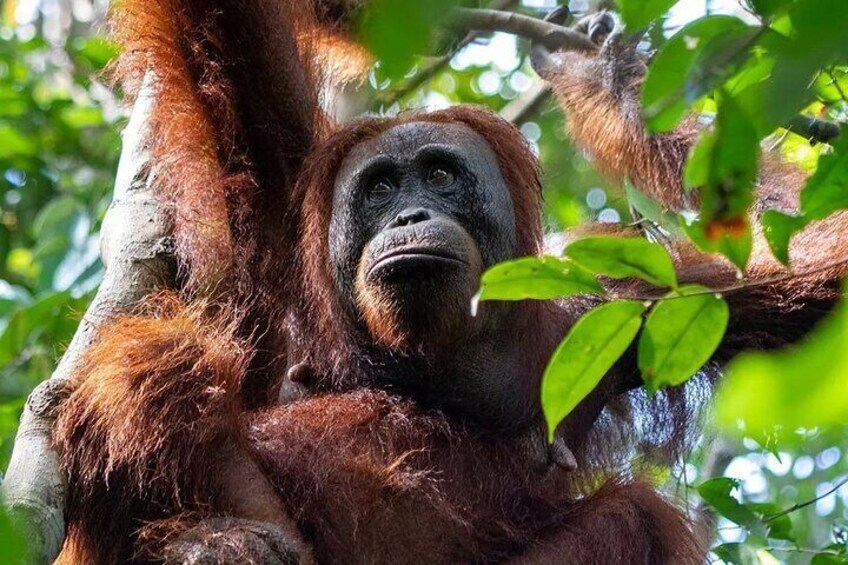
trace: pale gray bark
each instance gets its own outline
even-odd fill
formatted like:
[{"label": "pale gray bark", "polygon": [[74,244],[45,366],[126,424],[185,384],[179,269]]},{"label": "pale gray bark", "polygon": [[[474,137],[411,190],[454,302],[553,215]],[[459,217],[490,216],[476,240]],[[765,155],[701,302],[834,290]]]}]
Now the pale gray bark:
[{"label": "pale gray bark", "polygon": [[51,563],[64,544],[67,485],[59,463],[59,455],[50,439],[56,416],[56,407],[69,392],[70,379],[95,336],[98,325],[116,314],[131,311],[144,296],[156,289],[173,285],[175,270],[168,216],[154,198],[149,183],[152,175],[146,143],[146,123],[153,101],[151,74],[137,100],[128,125],[123,134],[123,148],[115,184],[113,201],[106,215],[101,232],[101,257],[106,268],[101,286],[81,322],[73,339],[50,379],[38,386],[29,397],[24,410],[7,474],[0,490],[4,503],[27,532],[34,563]]},{"label": "pale gray bark", "polygon": [[451,11],[447,24],[464,30],[497,31],[514,34],[526,38],[552,49],[592,52],[597,51],[597,46],[584,34],[566,27],[554,23],[512,12],[489,9],[456,8]]}]

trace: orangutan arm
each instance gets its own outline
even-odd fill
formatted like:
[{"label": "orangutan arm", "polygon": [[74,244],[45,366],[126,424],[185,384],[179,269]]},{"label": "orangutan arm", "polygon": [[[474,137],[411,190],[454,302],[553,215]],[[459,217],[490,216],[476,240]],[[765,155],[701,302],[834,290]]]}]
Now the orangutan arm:
[{"label": "orangutan arm", "polygon": [[[722,256],[700,252],[688,241],[665,241],[677,267],[680,282],[698,283],[722,292],[730,307],[730,318],[725,336],[710,365],[718,368],[741,351],[775,349],[797,341],[831,310],[841,296],[840,281],[848,272],[848,213],[839,213],[811,225],[792,239],[789,252],[791,271],[774,259],[759,228],[759,214],[772,207],[788,213],[797,210],[799,193],[806,179],[798,170],[767,153],[763,161],[750,215],[754,226],[754,249],[742,281],[736,268]],[[565,114],[569,133],[591,156],[595,165],[617,183],[629,178],[637,188],[671,210],[697,209],[697,192],[687,193],[682,186],[682,172],[690,149],[700,131],[693,119],[684,120],[678,128],[665,134],[648,134],[641,119],[639,93],[646,68],[644,60],[619,32],[610,34],[614,23],[608,14],[598,14],[583,21],[583,27],[600,26],[601,32],[594,35],[601,44],[597,53],[571,51],[551,53],[537,46],[533,63],[542,77],[551,85]],[[567,442],[575,451],[604,407],[616,397],[642,386],[634,347],[566,422]],[[610,287],[620,297],[656,295],[656,290],[627,281]],[[636,230],[610,226],[588,230],[613,235],[638,236]]]}]

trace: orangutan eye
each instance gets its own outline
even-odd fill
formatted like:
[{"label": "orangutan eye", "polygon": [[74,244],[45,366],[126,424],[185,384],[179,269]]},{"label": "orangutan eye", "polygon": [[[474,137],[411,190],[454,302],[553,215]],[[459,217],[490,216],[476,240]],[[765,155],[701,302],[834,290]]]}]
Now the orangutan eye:
[{"label": "orangutan eye", "polygon": [[380,199],[385,198],[395,191],[395,189],[391,181],[385,178],[381,178],[374,183],[371,187],[368,194],[369,198],[376,199]]},{"label": "orangutan eye", "polygon": [[453,183],[454,179],[454,175],[448,167],[439,165],[441,166],[435,166],[429,170],[427,182],[432,185],[438,187],[444,187]]}]

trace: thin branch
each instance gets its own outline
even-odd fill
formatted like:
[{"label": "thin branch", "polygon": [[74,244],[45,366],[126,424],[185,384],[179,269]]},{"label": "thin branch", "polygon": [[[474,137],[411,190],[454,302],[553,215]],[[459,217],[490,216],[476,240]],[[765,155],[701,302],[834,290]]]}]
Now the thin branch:
[{"label": "thin branch", "polygon": [[835,66],[831,66],[830,68],[826,70],[827,73],[830,77],[833,85],[839,94],[843,102],[848,102],[848,97],[842,87],[839,81],[835,75]]},{"label": "thin branch", "polygon": [[839,552],[833,550],[809,548],[788,546],[789,547],[773,547],[763,548],[767,551],[772,552],[780,552],[797,553],[817,555],[824,555],[841,556]]},{"label": "thin branch", "polygon": [[770,515],[765,518],[765,522],[770,522],[776,519],[811,505],[824,498],[832,494],[848,483],[848,477],[846,477],[833,487],[821,495],[801,503],[797,503],[786,509]]},{"label": "thin branch", "polygon": [[536,82],[533,86],[521,95],[513,100],[501,110],[500,115],[506,120],[514,124],[519,125],[526,121],[539,110],[552,94],[552,90],[548,84],[543,82]]},{"label": "thin branch", "polygon": [[449,17],[448,25],[456,28],[483,31],[496,31],[514,34],[544,45],[551,49],[593,52],[597,50],[597,46],[585,35],[569,28],[536,18],[515,13],[488,9],[455,8]]},{"label": "thin branch", "polygon": [[816,118],[803,115],[797,115],[789,121],[786,129],[790,130],[812,141],[824,143],[828,143],[840,135],[842,129],[840,124]]},{"label": "thin branch", "polygon": [[623,295],[615,294],[610,296],[615,299],[633,300],[651,302],[674,300],[694,296],[717,294],[725,295],[753,288],[762,287],[807,277],[848,265],[848,256],[842,259],[810,270],[798,272],[792,272],[756,280],[750,280],[723,287],[708,289],[701,291],[696,291],[682,295]]}]

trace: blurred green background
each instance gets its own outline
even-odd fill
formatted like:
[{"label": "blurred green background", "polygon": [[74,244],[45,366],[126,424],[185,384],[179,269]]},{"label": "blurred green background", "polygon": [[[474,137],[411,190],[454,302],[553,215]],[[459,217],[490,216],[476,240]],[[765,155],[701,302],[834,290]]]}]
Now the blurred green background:
[{"label": "blurred green background", "polygon": [[[120,134],[127,113],[100,73],[115,51],[103,37],[106,0],[0,0],[0,470],[7,466],[19,415],[27,394],[38,383],[48,377],[99,282],[102,271],[98,256],[98,231],[109,200],[120,147]],[[435,61],[422,58],[403,81],[389,81],[376,69],[359,91],[342,93],[346,115],[365,109],[392,113],[407,107],[438,107],[463,102],[484,104],[512,116],[518,107],[526,110],[517,124],[538,153],[545,167],[546,220],[551,231],[565,229],[586,220],[629,221],[624,195],[598,176],[588,159],[575,149],[561,129],[562,116],[545,97],[533,106],[538,81],[526,61],[526,44],[509,35],[482,36],[450,57],[430,79],[408,92],[406,86]],[[846,432],[822,434],[812,430],[801,448],[786,449],[707,435],[697,451],[673,468],[658,470],[658,480],[666,482],[670,491],[688,499],[691,485],[719,475],[741,480],[737,495],[750,502],[773,502],[784,508],[824,495],[847,477]],[[848,539],[848,487],[844,486],[790,515],[797,545],[757,555],[758,562],[810,562],[809,549]],[[751,17],[735,0],[683,0],[649,36],[656,45],[684,23],[711,11]],[[789,134],[780,139],[787,157],[813,168],[821,148]],[[744,541],[747,532],[723,518],[716,529],[721,541]],[[516,9],[536,15],[555,6],[554,0],[514,2]],[[593,9],[598,2],[587,0],[571,2],[576,10]],[[846,113],[844,100],[831,111]]]}]

